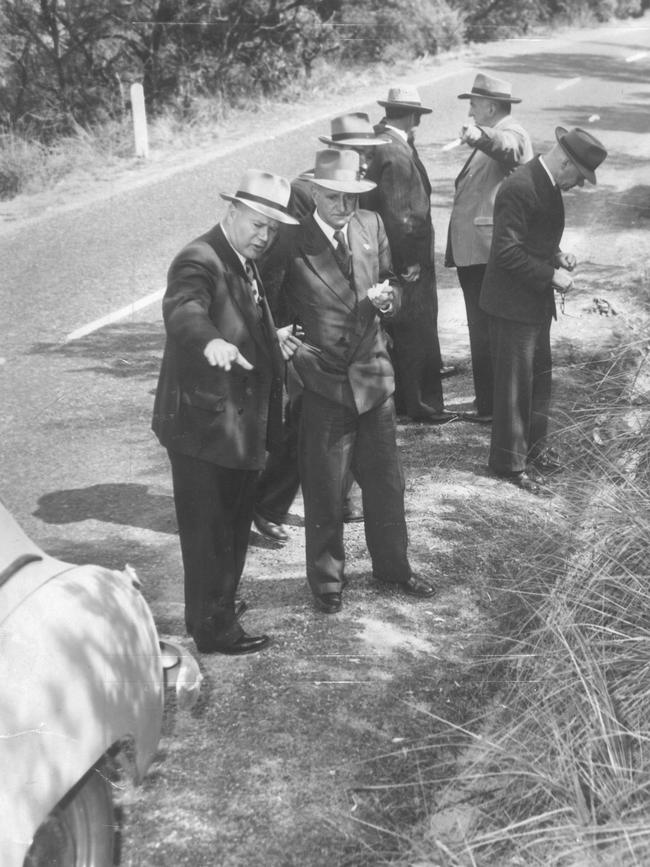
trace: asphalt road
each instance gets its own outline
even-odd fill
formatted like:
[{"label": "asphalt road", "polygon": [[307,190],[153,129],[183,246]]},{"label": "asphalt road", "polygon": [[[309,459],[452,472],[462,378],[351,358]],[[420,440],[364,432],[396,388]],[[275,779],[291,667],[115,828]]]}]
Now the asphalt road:
[{"label": "asphalt road", "polygon": [[[67,334],[163,288],[167,265],[181,245],[213,224],[224,206],[217,191],[232,191],[246,167],[265,167],[290,177],[311,166],[318,135],[328,133],[327,117],[348,108],[368,111],[374,120],[382,114],[374,99],[385,95],[385,86],[362,89],[337,106],[319,106],[317,121],[306,119],[289,130],[285,118],[272,122],[265,114],[244,142],[231,141],[172,174],[84,204],[48,211],[38,218],[0,228],[0,260],[2,264],[0,374],[3,410],[0,431],[1,497],[27,530],[52,552],[68,558],[86,557],[120,567],[126,558],[135,564],[145,578],[177,556],[172,535],[167,459],[149,431],[150,411],[163,338],[158,302],[80,339],[65,342]],[[650,23],[647,19],[581,32],[565,32],[551,38],[515,40],[442,62],[439,67],[415,75],[424,103],[435,108],[418,129],[418,143],[432,180],[438,254],[443,351],[450,362],[466,359],[466,338],[457,321],[459,295],[454,274],[444,270],[441,261],[455,175],[465,159],[464,147],[444,152],[441,147],[455,138],[468,106],[455,96],[470,87],[477,68],[512,80],[514,93],[524,100],[515,110],[519,120],[529,129],[537,151],[552,143],[556,124],[591,128],[611,150],[600,183],[611,197],[613,218],[646,183],[650,149]],[[621,254],[619,247],[603,249],[586,226],[571,230],[578,254],[596,261]],[[359,95],[370,101],[357,104]]]}]

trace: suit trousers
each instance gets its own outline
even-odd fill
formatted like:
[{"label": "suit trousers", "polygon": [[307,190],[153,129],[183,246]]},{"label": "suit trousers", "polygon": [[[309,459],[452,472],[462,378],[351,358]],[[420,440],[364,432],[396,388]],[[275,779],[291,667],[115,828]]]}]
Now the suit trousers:
[{"label": "suit trousers", "polygon": [[485,264],[457,267],[458,278],[463,293],[467,316],[472,368],[476,402],[476,410],[479,415],[491,415],[493,410],[493,397],[494,381],[490,349],[489,328],[489,316],[478,306],[482,283],[486,268]]},{"label": "suit trousers", "polygon": [[350,470],[361,487],[366,542],[370,554],[374,576],[381,580],[404,583],[411,573],[407,555],[407,534],[404,510],[404,478],[396,443],[395,412],[392,396],[376,407],[360,415],[355,410],[333,402],[311,391],[303,393],[303,409],[300,427],[299,460],[305,508],[306,568],[309,585],[315,595],[341,591],[345,561],[343,537],[343,501]]},{"label": "suit trousers", "polygon": [[171,465],[174,497],[184,571],[185,617],[187,629],[195,638],[200,633],[208,633],[227,644],[241,636],[243,631],[236,618],[234,610],[235,596],[244,567],[252,518],[258,471],[227,468],[189,456],[168,450]]},{"label": "suit trousers", "polygon": [[415,419],[443,411],[444,405],[441,377],[442,360],[437,328],[438,306],[435,273],[432,267],[423,267],[420,279],[411,283],[404,283],[403,288],[401,309],[394,318],[385,324],[386,330],[392,339],[391,355],[396,374],[396,385],[395,400],[398,411]]},{"label": "suit trousers", "polygon": [[277,524],[283,524],[300,486],[300,476],[298,464],[298,440],[302,401],[302,395],[297,395],[286,402],[282,440],[269,452],[264,469],[258,480],[255,510],[262,518]]},{"label": "suit trousers", "polygon": [[551,315],[542,324],[526,324],[489,315],[490,340],[494,372],[494,394],[492,430],[489,466],[497,474],[510,474],[525,470],[527,462],[543,448],[548,429],[552,374],[552,364],[550,342]]}]

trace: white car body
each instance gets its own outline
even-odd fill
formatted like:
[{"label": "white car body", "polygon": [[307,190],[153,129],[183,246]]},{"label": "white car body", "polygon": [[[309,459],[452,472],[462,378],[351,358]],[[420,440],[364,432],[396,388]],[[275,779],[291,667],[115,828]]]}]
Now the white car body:
[{"label": "white car body", "polygon": [[[63,797],[116,745],[128,745],[134,777],[141,780],[156,751],[162,726],[164,695],[163,665],[174,666],[182,653],[169,644],[162,651],[153,618],[132,570],[116,571],[94,566],[75,566],[48,556],[30,540],[0,503],[0,866],[22,867],[36,832]],[[197,692],[201,674],[192,668],[189,679]]]}]

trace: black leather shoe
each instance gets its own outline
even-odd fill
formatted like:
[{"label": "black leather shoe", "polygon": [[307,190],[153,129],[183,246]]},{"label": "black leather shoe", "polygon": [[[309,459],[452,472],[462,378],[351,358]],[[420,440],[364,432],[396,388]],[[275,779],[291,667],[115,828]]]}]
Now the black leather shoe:
[{"label": "black leather shoe", "polygon": [[271,640],[268,635],[252,636],[245,633],[238,638],[231,642],[224,643],[211,639],[201,641],[196,640],[197,649],[202,653],[220,653],[226,655],[242,655],[257,652],[268,646]]},{"label": "black leather shoe", "polygon": [[542,473],[550,474],[564,470],[559,453],[554,449],[550,448],[546,448],[535,457],[531,459],[531,463]]},{"label": "black leather shoe", "polygon": [[354,523],[363,521],[364,517],[362,508],[355,505],[351,505],[344,507],[343,516],[343,521],[346,523]]},{"label": "black leather shoe", "polygon": [[443,366],[440,370],[440,378],[442,379],[447,378],[454,375],[458,373],[458,368],[454,365]]},{"label": "black leather shoe", "polygon": [[412,573],[406,581],[397,582],[390,579],[375,577],[377,581],[380,585],[387,586],[400,590],[409,595],[421,598],[431,598],[438,590],[428,581]]},{"label": "black leather shoe", "polygon": [[289,535],[281,524],[277,524],[262,517],[261,515],[255,514],[253,520],[255,526],[261,535],[270,540],[280,544],[285,544],[289,539]]},{"label": "black leather shoe", "polygon": [[314,600],[316,608],[322,612],[329,614],[338,613],[342,607],[342,594],[339,592],[331,592],[318,595],[314,595]]},{"label": "black leather shoe", "polygon": [[460,415],[461,419],[467,421],[485,425],[488,425],[492,424],[493,418],[492,414],[480,414],[477,412],[467,412]]},{"label": "black leather shoe", "polygon": [[438,413],[429,413],[415,416],[411,416],[413,421],[438,425],[447,423],[455,420],[459,417],[457,414],[446,411],[443,411]]},{"label": "black leather shoe", "polygon": [[406,582],[400,584],[399,586],[406,594],[422,598],[431,598],[436,592],[436,588],[428,581],[415,574],[411,574]]},{"label": "black leather shoe", "polygon": [[544,477],[531,465],[527,470],[510,474],[502,474],[498,476],[500,478],[528,493],[538,496],[552,496],[550,489],[546,486]]},{"label": "black leather shoe", "polygon": [[235,615],[237,618],[243,615],[248,609],[248,603],[244,600],[236,600],[234,610]]}]

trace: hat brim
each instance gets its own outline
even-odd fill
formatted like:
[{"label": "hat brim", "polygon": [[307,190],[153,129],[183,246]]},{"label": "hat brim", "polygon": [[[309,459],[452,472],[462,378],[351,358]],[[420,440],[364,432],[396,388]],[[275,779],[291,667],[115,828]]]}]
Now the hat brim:
[{"label": "hat brim", "polygon": [[596,185],[597,181],[595,171],[590,169],[582,164],[562,143],[561,138],[567,134],[568,130],[558,125],[555,130],[555,135],[558,143],[566,155],[571,161],[585,179],[589,181],[592,185]]},{"label": "hat brim", "polygon": [[335,191],[344,193],[357,194],[368,192],[376,187],[375,182],[362,179],[360,180],[350,180],[320,179],[306,173],[300,176],[318,186]]},{"label": "hat brim", "polygon": [[473,97],[488,99],[500,102],[504,102],[516,104],[521,103],[522,99],[516,97],[474,93],[466,92],[458,95],[457,99],[470,99]]},{"label": "hat brim", "polygon": [[220,196],[227,201],[240,203],[253,210],[267,217],[288,225],[299,225],[299,221],[289,214],[282,211],[271,206],[238,197],[237,196],[224,193],[220,193]]},{"label": "hat brim", "polygon": [[323,136],[318,136],[319,140],[323,143],[331,147],[341,148],[352,147],[372,147],[381,145],[391,142],[388,136],[382,136],[371,138],[353,138],[342,140],[336,140]]},{"label": "hat brim", "polygon": [[378,101],[378,103],[382,108],[393,107],[407,109],[415,113],[426,114],[432,113],[433,109],[426,107],[416,105],[411,103],[407,103],[396,101],[391,102],[389,101]]}]

